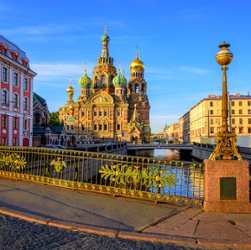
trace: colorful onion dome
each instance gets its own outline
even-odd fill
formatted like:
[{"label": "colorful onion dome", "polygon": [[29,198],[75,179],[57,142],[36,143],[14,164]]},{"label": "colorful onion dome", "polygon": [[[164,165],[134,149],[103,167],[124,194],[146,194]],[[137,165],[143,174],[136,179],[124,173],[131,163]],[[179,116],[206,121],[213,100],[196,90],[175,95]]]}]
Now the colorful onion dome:
[{"label": "colorful onion dome", "polygon": [[82,87],[91,87],[92,82],[91,78],[88,77],[86,68],[85,67],[84,74],[78,81],[79,86]]},{"label": "colorful onion dome", "polygon": [[109,42],[110,40],[110,38],[107,34],[106,28],[105,26],[104,33],[101,37],[102,42]]},{"label": "colorful onion dome", "polygon": [[114,86],[117,87],[122,87],[126,86],[127,82],[126,78],[122,75],[120,70],[119,68],[119,73],[113,78],[113,82],[112,80]]}]

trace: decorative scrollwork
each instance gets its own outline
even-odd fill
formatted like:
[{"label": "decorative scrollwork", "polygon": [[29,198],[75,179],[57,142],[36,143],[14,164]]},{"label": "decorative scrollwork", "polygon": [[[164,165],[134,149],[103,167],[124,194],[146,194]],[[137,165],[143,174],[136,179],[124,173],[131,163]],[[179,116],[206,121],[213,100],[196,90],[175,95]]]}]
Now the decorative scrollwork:
[{"label": "decorative scrollwork", "polygon": [[141,170],[139,166],[130,166],[123,164],[119,164],[110,166],[107,165],[103,166],[99,172],[101,174],[101,178],[108,179],[116,184],[121,184],[132,183],[137,184],[139,183],[147,187],[158,188],[162,189],[166,187],[170,188],[176,185],[177,179],[175,174],[171,172],[167,173],[164,171],[151,168],[142,168]]},{"label": "decorative scrollwork", "polygon": [[53,160],[50,165],[53,166],[54,166],[55,172],[59,172],[58,173],[63,171],[64,168],[68,168],[67,167],[66,163],[62,160],[61,161],[61,157],[58,157],[57,160]]},{"label": "decorative scrollwork", "polygon": [[9,167],[12,171],[17,172],[19,172],[25,168],[27,163],[26,159],[22,155],[22,157],[16,153],[11,154],[5,153],[7,154],[1,153],[0,154],[0,169],[2,169],[6,167]]}]

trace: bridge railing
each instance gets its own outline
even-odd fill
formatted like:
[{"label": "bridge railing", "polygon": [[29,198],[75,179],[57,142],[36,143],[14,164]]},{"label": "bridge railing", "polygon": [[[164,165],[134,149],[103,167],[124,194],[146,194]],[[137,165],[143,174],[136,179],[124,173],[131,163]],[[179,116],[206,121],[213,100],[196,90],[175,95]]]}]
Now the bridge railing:
[{"label": "bridge railing", "polygon": [[122,196],[163,202],[188,203],[196,205],[201,204],[204,194],[203,164],[191,162],[174,161],[152,158],[137,157],[124,155],[105,154],[93,152],[84,152],[73,150],[65,150],[42,148],[18,147],[10,147],[0,146],[0,177],[11,178],[29,181],[75,189],[92,191],[110,194],[116,196]]}]

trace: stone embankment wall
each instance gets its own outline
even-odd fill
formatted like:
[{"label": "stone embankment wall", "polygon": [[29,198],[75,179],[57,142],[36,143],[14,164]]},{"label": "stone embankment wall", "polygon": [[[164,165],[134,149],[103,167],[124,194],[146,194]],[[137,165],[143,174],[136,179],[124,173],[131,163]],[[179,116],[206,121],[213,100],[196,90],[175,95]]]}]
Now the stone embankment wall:
[{"label": "stone embankment wall", "polygon": [[[193,148],[191,155],[193,157],[199,160],[209,159],[210,156],[213,151],[215,145],[207,144],[194,143]],[[250,148],[238,147],[237,146],[237,150],[241,155],[244,160],[248,161],[251,166],[251,150]]]}]

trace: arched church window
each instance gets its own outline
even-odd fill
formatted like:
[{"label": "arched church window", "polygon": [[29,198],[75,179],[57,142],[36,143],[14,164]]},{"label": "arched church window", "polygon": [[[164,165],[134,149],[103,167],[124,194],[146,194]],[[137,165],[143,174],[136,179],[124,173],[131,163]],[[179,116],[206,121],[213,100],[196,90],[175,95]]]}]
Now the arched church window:
[{"label": "arched church window", "polygon": [[106,76],[102,75],[101,80],[102,86],[105,86],[105,77]]},{"label": "arched church window", "polygon": [[135,93],[139,93],[139,86],[137,85],[135,85]]}]

